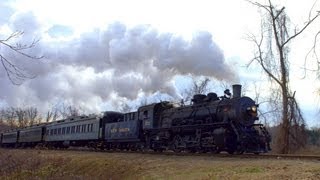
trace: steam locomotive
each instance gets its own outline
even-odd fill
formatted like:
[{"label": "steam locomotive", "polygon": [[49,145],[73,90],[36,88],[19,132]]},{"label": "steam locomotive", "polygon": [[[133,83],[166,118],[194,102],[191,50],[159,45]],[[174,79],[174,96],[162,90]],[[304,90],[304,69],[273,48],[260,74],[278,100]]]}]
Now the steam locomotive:
[{"label": "steam locomotive", "polygon": [[192,105],[185,105],[165,101],[142,106],[137,111],[128,113],[123,113],[111,111],[107,111],[101,116],[95,115],[71,117],[66,119],[9,131],[1,133],[1,140],[0,142],[2,147],[26,147],[43,146],[57,148],[67,148],[71,146],[89,147],[102,149],[143,150],[165,151],[170,150],[176,152],[186,151],[191,152],[210,152],[217,153],[225,151],[231,154],[253,153],[257,154],[264,153],[269,151],[271,138],[265,127],[261,124],[256,124],[255,121],[258,120],[257,111],[258,105],[249,97],[241,97],[241,85],[233,85],[233,97],[229,91],[225,91],[225,96],[219,97],[214,92],[207,95],[199,94],[193,96]]}]

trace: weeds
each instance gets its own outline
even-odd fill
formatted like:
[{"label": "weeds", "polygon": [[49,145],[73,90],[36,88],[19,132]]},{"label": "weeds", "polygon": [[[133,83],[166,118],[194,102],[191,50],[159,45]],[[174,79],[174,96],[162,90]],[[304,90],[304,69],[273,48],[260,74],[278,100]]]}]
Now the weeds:
[{"label": "weeds", "polygon": [[41,178],[61,177],[57,173],[62,166],[67,162],[68,158],[57,157],[47,156],[42,156],[40,151],[30,151],[8,150],[4,150],[0,149],[0,175],[1,179],[25,179],[28,177],[32,177],[36,179]]},{"label": "weeds", "polygon": [[299,179],[303,178],[312,179],[316,179],[320,178],[319,162],[309,161],[298,161],[254,159],[228,158],[213,158],[193,157],[153,155],[138,154],[134,153],[130,154],[122,153],[109,153],[87,152],[40,150],[15,149],[0,149],[0,180],[23,179],[47,179],[45,180],[56,179],[91,179],[95,180],[106,179],[111,179],[115,180],[120,179],[204,179],[278,179],[281,177],[288,179]]}]

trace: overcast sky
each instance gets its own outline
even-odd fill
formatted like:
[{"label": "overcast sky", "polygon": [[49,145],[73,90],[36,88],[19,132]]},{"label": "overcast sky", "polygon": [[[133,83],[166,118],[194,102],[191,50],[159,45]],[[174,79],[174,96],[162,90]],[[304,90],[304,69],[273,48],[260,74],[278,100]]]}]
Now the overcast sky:
[{"label": "overcast sky", "polygon": [[[159,1],[144,0],[128,1],[120,0],[114,1],[82,0],[0,0],[0,40],[15,30],[22,30],[26,33],[23,38],[23,42],[31,42],[33,38],[39,38],[40,42],[36,48],[32,50],[33,54],[46,56],[40,61],[15,58],[6,49],[1,47],[0,51],[13,57],[15,61],[37,78],[25,81],[21,86],[14,86],[8,81],[3,68],[0,68],[0,98],[3,104],[10,106],[19,106],[32,105],[47,109],[53,105],[63,101],[83,107],[89,112],[98,112],[119,106],[119,102],[138,99],[145,96],[150,96],[161,93],[166,93],[177,99],[180,97],[179,90],[181,83],[177,82],[177,75],[188,76],[207,76],[219,81],[223,80],[231,83],[238,83],[247,82],[249,91],[253,91],[252,82],[266,83],[263,77],[255,67],[249,68],[244,67],[252,57],[253,45],[245,39],[247,33],[259,33],[259,14],[257,8],[246,1],[235,1],[231,0],[219,1],[212,0],[182,1],[163,0]],[[297,91],[296,95],[304,111],[309,125],[319,125],[317,111],[319,99],[316,94],[319,83],[310,72],[307,79],[302,79],[304,58],[310,47],[310,43],[313,37],[311,33],[306,33],[296,40],[291,48],[291,66],[292,89]],[[277,1],[277,4],[286,6],[286,10],[293,23],[302,24],[308,17],[308,13],[314,1],[310,0],[302,1],[287,1]],[[310,28],[310,32],[319,29],[319,20]],[[314,9],[320,9],[318,3]]]}]

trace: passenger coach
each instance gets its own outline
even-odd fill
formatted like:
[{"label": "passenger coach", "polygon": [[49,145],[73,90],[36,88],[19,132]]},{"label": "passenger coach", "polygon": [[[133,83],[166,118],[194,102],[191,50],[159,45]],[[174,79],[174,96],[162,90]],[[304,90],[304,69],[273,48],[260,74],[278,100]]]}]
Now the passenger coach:
[{"label": "passenger coach", "polygon": [[18,142],[19,135],[19,131],[17,129],[13,129],[13,130],[8,131],[1,134],[1,146],[4,147],[16,147]]},{"label": "passenger coach", "polygon": [[19,130],[19,137],[17,141],[19,146],[24,147],[34,147],[38,145],[42,146],[43,144],[44,146],[46,127],[47,123],[43,123],[45,124],[40,124],[24,128],[20,129]]},{"label": "passenger coach", "polygon": [[101,136],[99,132],[100,128],[100,121],[98,116],[94,115],[90,115],[88,116],[81,116],[71,117],[66,119],[55,121],[47,125],[46,132],[46,138],[45,140],[48,146],[59,147],[64,147],[66,148],[70,146],[93,146],[97,145],[98,141]]}]

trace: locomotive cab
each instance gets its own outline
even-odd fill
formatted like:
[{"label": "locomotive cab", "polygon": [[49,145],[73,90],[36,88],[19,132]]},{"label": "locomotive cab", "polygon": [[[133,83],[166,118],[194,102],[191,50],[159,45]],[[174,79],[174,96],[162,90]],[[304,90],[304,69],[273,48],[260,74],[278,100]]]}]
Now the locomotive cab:
[{"label": "locomotive cab", "polygon": [[168,109],[173,108],[174,105],[172,103],[165,101],[164,102],[156,103],[140,107],[138,111],[139,113],[139,120],[141,120],[143,129],[149,129],[158,128],[160,125],[160,117],[162,113],[165,109]]}]

